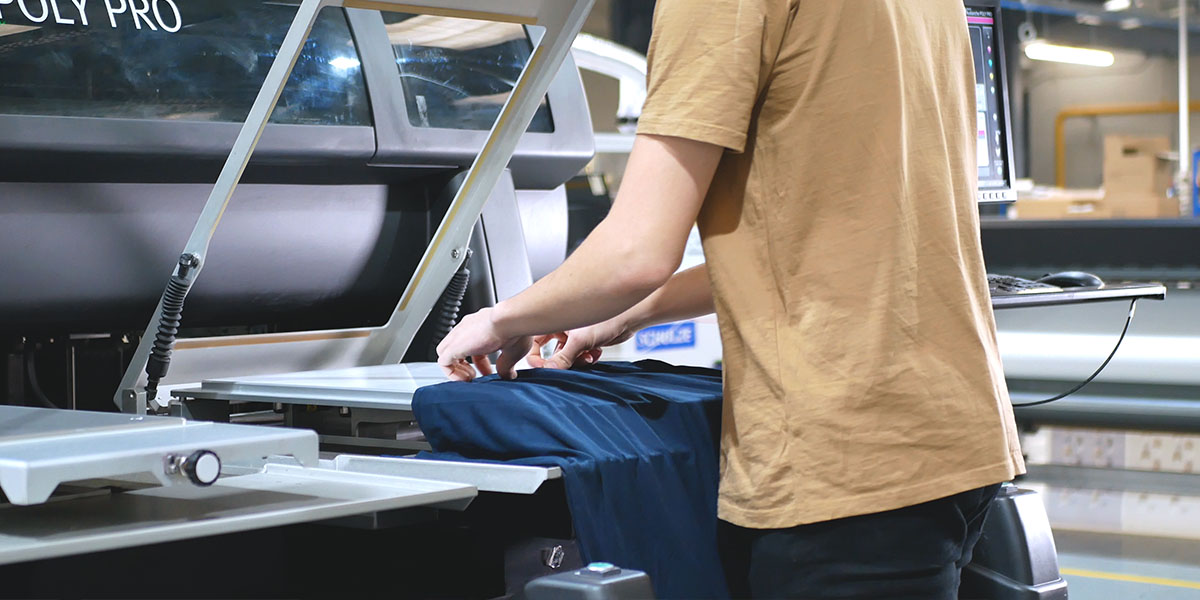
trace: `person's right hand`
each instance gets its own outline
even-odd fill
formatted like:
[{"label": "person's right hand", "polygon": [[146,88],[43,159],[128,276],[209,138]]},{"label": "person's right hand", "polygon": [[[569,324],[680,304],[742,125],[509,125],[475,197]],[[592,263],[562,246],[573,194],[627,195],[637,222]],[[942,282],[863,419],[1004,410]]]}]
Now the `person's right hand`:
[{"label": "person's right hand", "polygon": [[[579,364],[592,364],[598,361],[602,354],[602,348],[619,344],[631,338],[635,331],[615,318],[602,323],[561,333],[538,336],[534,338],[534,344],[527,358],[527,362],[534,368],[567,369]],[[549,358],[542,359],[541,348],[555,339],[558,343],[556,350]]]}]

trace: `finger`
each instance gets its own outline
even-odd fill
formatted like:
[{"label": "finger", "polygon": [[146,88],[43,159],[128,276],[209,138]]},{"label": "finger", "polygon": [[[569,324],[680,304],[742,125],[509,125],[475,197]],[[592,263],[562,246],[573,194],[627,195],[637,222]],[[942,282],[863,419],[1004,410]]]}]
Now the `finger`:
[{"label": "finger", "polygon": [[589,350],[582,355],[583,360],[588,364],[594,364],[598,362],[602,354],[602,349],[597,348]]},{"label": "finger", "polygon": [[532,345],[527,354],[526,359],[530,366],[534,368],[540,368],[545,366],[546,359],[542,357],[542,351],[543,347],[553,340],[558,340],[557,348],[560,348],[567,338],[567,333],[550,334],[537,336],[532,339]]},{"label": "finger", "polygon": [[516,365],[530,350],[534,345],[533,339],[528,337],[516,338],[507,346],[503,348],[497,364],[497,370],[504,379],[517,379]]},{"label": "finger", "polygon": [[473,380],[477,377],[477,372],[474,366],[464,360],[458,364],[461,380],[464,381],[469,382]]},{"label": "finger", "polygon": [[546,363],[546,368],[561,369],[570,369],[574,364],[580,355],[587,350],[586,344],[583,343],[578,336],[570,336],[562,346]]},{"label": "finger", "polygon": [[446,353],[446,351],[449,346],[449,344],[454,337],[455,330],[452,329],[441,341],[437,346],[435,350],[439,356]]},{"label": "finger", "polygon": [[474,366],[477,368],[480,374],[485,376],[494,374],[496,372],[489,358],[485,355],[478,355],[473,357]]},{"label": "finger", "polygon": [[474,379],[475,372],[472,366],[463,361],[457,361],[448,367],[444,366],[442,367],[448,378],[453,381],[468,382]]},{"label": "finger", "polygon": [[542,347],[547,344],[550,340],[555,338],[551,335],[541,335],[533,338],[533,343],[526,356],[527,361],[531,367],[538,368],[542,367],[545,361],[541,355]]},{"label": "finger", "polygon": [[520,356],[513,352],[507,350],[502,352],[498,359],[496,366],[498,372],[501,378],[511,380],[517,377],[515,367],[516,363],[520,360]]}]

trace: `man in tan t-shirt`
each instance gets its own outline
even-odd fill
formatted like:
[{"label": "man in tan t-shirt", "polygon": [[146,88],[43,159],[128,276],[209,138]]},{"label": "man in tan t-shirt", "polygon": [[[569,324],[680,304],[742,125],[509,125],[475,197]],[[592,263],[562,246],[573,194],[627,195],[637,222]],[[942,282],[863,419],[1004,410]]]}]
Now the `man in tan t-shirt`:
[{"label": "man in tan t-shirt", "polygon": [[[651,43],[648,97],[625,179],[609,216],[560,268],[518,297],[470,316],[438,348],[446,372],[465,379],[475,374],[466,357],[490,372],[484,353],[503,350],[497,366],[506,377],[533,343],[528,336],[568,330],[564,347],[546,364],[562,368],[599,359],[599,348],[626,339],[640,327],[717,311],[724,346],[725,390],[719,506],[730,584],[735,594],[763,597],[953,598],[997,485],[1024,471],[999,358],[981,251],[977,210],[973,63],[962,0],[659,0]],[[699,222],[708,263],[674,276],[692,223]]]}]

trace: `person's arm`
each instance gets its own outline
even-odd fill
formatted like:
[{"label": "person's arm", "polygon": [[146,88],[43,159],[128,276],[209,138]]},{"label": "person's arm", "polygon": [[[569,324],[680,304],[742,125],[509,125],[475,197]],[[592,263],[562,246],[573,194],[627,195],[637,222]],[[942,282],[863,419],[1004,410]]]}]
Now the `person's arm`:
[{"label": "person's arm", "polygon": [[562,265],[523,293],[496,306],[493,318],[499,331],[511,336],[563,331],[603,321],[623,312],[663,285],[679,266],[690,230],[695,222],[723,149],[714,145],[678,138],[638,135],[619,193],[609,214]]},{"label": "person's arm", "polygon": [[517,296],[465,318],[438,346],[439,363],[453,379],[470,379],[474,370],[464,361],[473,356],[482,373],[492,370],[484,355],[500,350],[502,354],[497,366],[503,376],[515,376],[514,366],[532,344],[528,336],[572,329],[611,319],[632,307],[665,284],[680,264],[690,229],[694,223],[724,149],[716,145],[668,136],[638,135],[628,163],[623,183],[610,213],[560,267]]},{"label": "person's arm", "polygon": [[[593,363],[599,360],[602,348],[624,342],[641,329],[654,325],[698,317],[715,312],[706,265],[701,265],[676,274],[665,284],[641,302],[620,315],[598,324],[558,334],[536,338],[527,360],[533,367],[567,369],[578,363]],[[557,339],[559,344],[553,355],[545,359],[541,358],[540,347],[552,340]]]},{"label": "person's arm", "polygon": [[675,274],[667,283],[641,302],[616,318],[626,327],[634,331],[659,324],[694,318],[712,313],[715,311],[706,264]]}]

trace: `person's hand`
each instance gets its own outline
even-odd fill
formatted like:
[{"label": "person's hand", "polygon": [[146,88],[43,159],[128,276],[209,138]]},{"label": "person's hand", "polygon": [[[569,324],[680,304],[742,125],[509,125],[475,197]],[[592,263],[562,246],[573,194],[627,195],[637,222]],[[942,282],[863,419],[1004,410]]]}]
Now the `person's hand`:
[{"label": "person's hand", "polygon": [[[635,331],[616,318],[602,323],[566,332],[535,337],[532,341],[533,346],[526,358],[529,364],[536,368],[567,369],[580,364],[592,364],[598,361],[602,354],[602,348],[619,344],[631,338]],[[556,349],[551,358],[543,359],[540,352],[542,347],[554,340],[558,342]]]},{"label": "person's hand", "polygon": [[[516,378],[516,364],[529,350],[533,342],[529,336],[505,337],[497,331],[492,319],[493,309],[485,308],[460,320],[459,324],[449,333],[437,347],[439,365],[449,378],[456,381],[471,381],[476,375],[476,367],[481,375],[489,375],[498,371],[501,377],[508,379]],[[487,355],[497,351],[501,352],[494,369]],[[474,366],[467,362],[468,357],[473,360]]]}]

